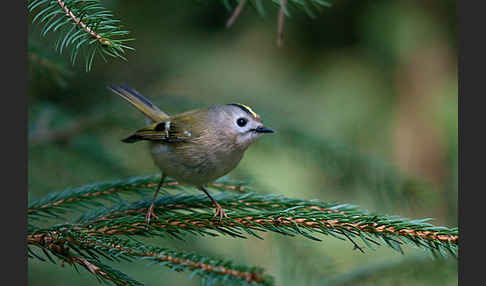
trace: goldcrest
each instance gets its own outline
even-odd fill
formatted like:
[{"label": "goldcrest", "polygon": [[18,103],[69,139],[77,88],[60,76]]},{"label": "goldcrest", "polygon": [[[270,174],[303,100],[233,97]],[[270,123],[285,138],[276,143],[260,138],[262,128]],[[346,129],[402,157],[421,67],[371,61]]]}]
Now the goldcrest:
[{"label": "goldcrest", "polygon": [[180,182],[195,185],[209,197],[216,207],[215,215],[221,219],[227,216],[222,208],[214,198],[209,194],[204,185],[228,173],[235,168],[242,158],[245,151],[257,138],[266,133],[274,133],[274,131],[263,126],[260,116],[249,107],[242,104],[215,105],[211,107],[192,110],[171,116],[162,111],[135,90],[127,86],[109,86],[109,88],[131,104],[145,115],[147,126],[136,131],[121,142],[132,143],[144,140],[150,142],[149,146],[152,157],[155,163],[160,169],[162,173],[161,179],[146,216],[149,225],[151,217],[158,218],[153,211],[155,199],[167,175]]}]

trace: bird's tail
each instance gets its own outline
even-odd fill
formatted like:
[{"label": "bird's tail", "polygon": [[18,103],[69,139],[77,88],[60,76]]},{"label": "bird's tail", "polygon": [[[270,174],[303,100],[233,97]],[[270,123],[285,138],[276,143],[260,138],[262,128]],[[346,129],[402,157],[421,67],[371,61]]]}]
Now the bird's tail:
[{"label": "bird's tail", "polygon": [[158,107],[153,104],[139,93],[132,88],[128,86],[124,85],[117,86],[113,85],[110,85],[107,87],[120,96],[153,121],[156,122],[164,121],[168,119],[169,115],[160,110]]}]

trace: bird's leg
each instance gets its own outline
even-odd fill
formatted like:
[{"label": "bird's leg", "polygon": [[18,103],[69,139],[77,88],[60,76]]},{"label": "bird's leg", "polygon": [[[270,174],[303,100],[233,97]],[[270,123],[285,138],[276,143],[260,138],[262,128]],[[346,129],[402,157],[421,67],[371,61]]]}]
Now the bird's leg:
[{"label": "bird's leg", "polygon": [[220,223],[223,218],[224,217],[228,217],[221,206],[219,204],[209,193],[203,186],[200,186],[199,189],[203,191],[211,200],[214,204],[216,208],[216,211],[214,216],[212,217],[215,217],[219,216]]},{"label": "bird's leg", "polygon": [[154,206],[155,200],[161,188],[166,177],[167,176],[162,175],[161,179],[158,185],[156,192],[155,192],[153,197],[152,202],[147,212],[146,217],[147,224],[150,224],[151,217],[153,217],[156,219],[158,219],[153,210]]}]

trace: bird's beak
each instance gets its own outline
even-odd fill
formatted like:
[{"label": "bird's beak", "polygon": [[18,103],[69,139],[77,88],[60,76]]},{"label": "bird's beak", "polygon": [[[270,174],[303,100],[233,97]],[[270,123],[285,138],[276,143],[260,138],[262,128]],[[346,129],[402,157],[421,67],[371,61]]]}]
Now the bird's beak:
[{"label": "bird's beak", "polygon": [[258,133],[275,133],[275,131],[271,129],[267,128],[263,126],[260,126],[254,129],[253,130]]}]

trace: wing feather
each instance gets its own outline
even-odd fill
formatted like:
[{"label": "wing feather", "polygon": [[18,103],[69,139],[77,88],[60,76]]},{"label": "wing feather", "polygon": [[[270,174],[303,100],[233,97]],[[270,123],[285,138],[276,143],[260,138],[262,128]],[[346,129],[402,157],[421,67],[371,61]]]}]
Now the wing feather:
[{"label": "wing feather", "polygon": [[169,120],[155,123],[138,130],[130,136],[121,141],[127,143],[132,143],[143,140],[149,141],[153,141],[163,143],[171,143],[190,142],[193,137],[193,133],[191,131],[189,126],[185,124],[178,124]]}]

